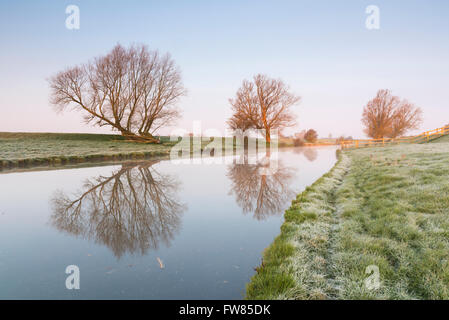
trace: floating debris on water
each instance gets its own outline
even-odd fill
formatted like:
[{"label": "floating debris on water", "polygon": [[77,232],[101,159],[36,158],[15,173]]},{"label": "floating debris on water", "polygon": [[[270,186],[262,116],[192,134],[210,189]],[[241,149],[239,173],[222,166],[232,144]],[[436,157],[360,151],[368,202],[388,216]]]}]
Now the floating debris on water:
[{"label": "floating debris on water", "polygon": [[158,256],[157,259],[157,260],[159,264],[161,269],[164,269],[165,267],[162,261]]}]

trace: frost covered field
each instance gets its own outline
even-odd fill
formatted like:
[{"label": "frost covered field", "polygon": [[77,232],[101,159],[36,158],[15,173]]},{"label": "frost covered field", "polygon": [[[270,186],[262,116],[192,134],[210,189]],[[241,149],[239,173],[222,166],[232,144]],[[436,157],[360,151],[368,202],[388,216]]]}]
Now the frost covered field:
[{"label": "frost covered field", "polygon": [[285,222],[278,237],[264,253],[264,261],[247,287],[247,298],[288,299],[449,299],[449,139],[444,137],[433,143],[371,148],[344,151],[334,169],[299,195],[285,215]]},{"label": "frost covered field", "polygon": [[106,160],[126,158],[130,156],[142,157],[152,155],[156,156],[169,155],[171,144],[165,136],[160,140],[164,143],[158,144],[145,144],[125,141],[124,138],[118,135],[94,134],[48,133],[28,133],[0,132],[0,168],[5,167],[32,166],[41,165],[84,162],[91,160]]}]

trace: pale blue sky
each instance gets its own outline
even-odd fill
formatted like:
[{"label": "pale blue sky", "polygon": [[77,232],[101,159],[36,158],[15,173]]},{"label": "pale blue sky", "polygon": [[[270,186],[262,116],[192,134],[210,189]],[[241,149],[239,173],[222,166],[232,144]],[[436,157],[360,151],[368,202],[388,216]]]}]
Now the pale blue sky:
[{"label": "pale blue sky", "polygon": [[[192,120],[202,120],[203,129],[214,128],[223,130],[225,121],[230,115],[228,98],[232,97],[244,79],[260,73],[285,80],[294,92],[302,97],[302,102],[295,110],[300,125],[294,131],[315,127],[321,136],[345,134],[363,138],[360,120],[364,104],[373,97],[378,89],[387,88],[422,107],[425,120],[421,130],[433,129],[449,122],[449,1],[400,0],[378,1],[351,0],[279,1],[115,1],[1,1],[0,3],[0,109],[0,131],[93,132],[109,132],[105,129],[93,128],[82,123],[80,114],[71,112],[56,116],[48,102],[49,91],[46,78],[68,66],[85,62],[91,58],[107,52],[116,44],[144,43],[163,52],[170,52],[182,70],[184,83],[190,93],[178,104],[183,111],[183,118],[177,125],[191,131]],[[81,17],[81,30],[65,29],[65,7],[70,4],[79,5]],[[377,5],[380,9],[380,30],[365,29],[366,9],[367,5]]]}]

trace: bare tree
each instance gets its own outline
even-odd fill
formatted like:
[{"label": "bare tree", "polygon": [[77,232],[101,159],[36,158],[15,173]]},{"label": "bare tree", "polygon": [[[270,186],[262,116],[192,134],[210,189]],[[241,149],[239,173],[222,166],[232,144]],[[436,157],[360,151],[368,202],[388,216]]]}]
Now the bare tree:
[{"label": "bare tree", "polygon": [[297,147],[304,146],[305,142],[305,135],[306,131],[305,130],[301,130],[303,131],[294,134],[293,139],[293,143],[295,147]]},{"label": "bare tree", "polygon": [[404,134],[409,130],[418,128],[422,121],[422,110],[405,100],[401,100],[398,96],[393,96],[389,90],[379,90],[375,98],[368,102],[364,109],[362,117],[362,122],[365,127],[365,133],[370,137],[377,139],[388,137],[395,138]]},{"label": "bare tree", "polygon": [[274,129],[282,130],[284,128],[296,125],[295,117],[291,111],[291,107],[300,101],[300,97],[296,96],[289,92],[289,89],[282,80],[271,79],[264,75],[259,74],[254,77],[253,81],[244,80],[234,99],[229,100],[233,110],[233,114],[227,123],[231,129],[240,129],[244,130],[251,129],[264,129],[267,142],[271,142],[270,131]]},{"label": "bare tree", "polygon": [[156,51],[151,51],[144,45],[132,46],[127,49],[117,44],[111,52],[104,56],[97,57],[90,62],[64,70],[49,79],[51,94],[50,102],[54,105],[58,112],[70,108],[83,111],[86,122],[101,126],[110,126],[128,138],[146,142],[159,142],[153,136],[154,132],[163,126],[171,124],[180,115],[179,110],[174,107],[181,96],[185,94],[185,90],[182,84],[180,72],[169,54],[161,55]]}]

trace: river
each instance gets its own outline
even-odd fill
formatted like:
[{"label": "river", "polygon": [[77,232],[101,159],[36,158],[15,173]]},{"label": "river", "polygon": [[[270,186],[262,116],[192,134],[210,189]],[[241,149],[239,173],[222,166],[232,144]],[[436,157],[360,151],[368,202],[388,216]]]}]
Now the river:
[{"label": "river", "polygon": [[[336,147],[279,149],[277,171],[267,175],[260,172],[261,164],[230,163],[216,164],[174,164],[168,160],[160,160],[79,168],[63,168],[58,170],[0,173],[0,299],[243,299],[245,292],[245,286],[261,261],[262,252],[280,232],[284,212],[296,195],[330,169],[336,161]],[[79,289],[68,290],[66,286],[66,267],[75,265],[79,271]]]}]

